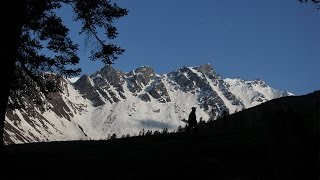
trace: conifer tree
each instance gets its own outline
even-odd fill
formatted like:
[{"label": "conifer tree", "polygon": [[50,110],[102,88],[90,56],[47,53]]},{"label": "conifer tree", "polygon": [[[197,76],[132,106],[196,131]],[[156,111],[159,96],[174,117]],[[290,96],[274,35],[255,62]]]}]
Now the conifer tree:
[{"label": "conifer tree", "polygon": [[320,8],[320,0],[298,0],[302,3],[310,3],[314,4],[317,9],[319,10]]},{"label": "conifer tree", "polygon": [[[96,48],[91,53],[91,60],[100,60],[106,64],[112,64],[125,50],[113,44],[107,42],[107,40],[116,38],[118,34],[117,28],[113,24],[115,20],[124,16],[128,13],[127,9],[122,8],[108,0],[12,0],[1,7],[1,18],[2,28],[6,37],[3,42],[4,47],[1,53],[1,61],[2,65],[0,71],[3,78],[2,90],[0,102],[1,104],[1,119],[0,126],[1,150],[3,145],[3,133],[6,109],[19,107],[22,103],[21,97],[27,95],[37,103],[42,103],[43,99],[38,94],[46,95],[51,92],[61,91],[59,77],[72,77],[80,74],[81,69],[73,67],[80,61],[77,55],[78,45],[71,40],[69,36],[69,29],[55,11],[63,6],[71,6],[74,14],[73,20],[81,22],[82,26],[78,33],[82,34],[85,33],[94,39],[97,44]],[[105,30],[105,37],[100,37],[99,30]],[[49,53],[43,54],[44,50]],[[11,98],[8,102],[9,94]]]}]

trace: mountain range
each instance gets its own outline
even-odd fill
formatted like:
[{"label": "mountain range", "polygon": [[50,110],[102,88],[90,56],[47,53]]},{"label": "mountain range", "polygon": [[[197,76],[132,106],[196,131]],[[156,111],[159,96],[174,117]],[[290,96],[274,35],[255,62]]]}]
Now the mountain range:
[{"label": "mountain range", "polygon": [[7,110],[4,135],[4,144],[14,144],[34,142],[76,140],[94,140],[107,139],[114,134],[118,137],[138,135],[142,131],[157,131],[162,130],[175,131],[180,127],[186,126],[182,119],[187,119],[192,107],[196,107],[196,113],[198,121],[204,121],[215,120],[225,112],[230,114],[259,105],[270,100],[286,96],[294,96],[290,92],[273,89],[263,81],[258,79],[249,81],[238,78],[222,78],[209,63],[200,66],[190,67],[182,67],[172,72],[165,74],[155,74],[153,67],[143,66],[129,72],[124,73],[108,65],[90,75],[83,75],[75,81],[65,78],[61,80],[62,93],[51,93],[44,107],[40,107],[25,96],[25,107],[21,109]]}]

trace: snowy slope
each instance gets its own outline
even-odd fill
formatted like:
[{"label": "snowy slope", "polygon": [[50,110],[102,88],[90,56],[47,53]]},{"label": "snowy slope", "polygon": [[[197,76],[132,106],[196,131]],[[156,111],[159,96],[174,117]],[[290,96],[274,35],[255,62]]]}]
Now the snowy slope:
[{"label": "snowy slope", "polygon": [[252,107],[272,99],[294,94],[273,89],[261,80],[249,81],[228,78],[224,79],[215,72],[209,63],[201,66],[191,67],[182,67],[172,72],[165,74],[156,74],[151,67],[143,66],[126,73],[117,70],[110,66],[106,66],[90,76],[85,75],[79,78],[62,81],[63,93],[52,94],[52,99],[48,101],[48,109],[44,110],[27,100],[28,107],[19,110],[7,111],[4,136],[6,144],[48,141],[99,139],[106,139],[115,133],[118,137],[129,135],[138,135],[142,130],[161,131],[165,129],[172,131],[177,130],[179,126],[185,126],[183,119],[187,119],[192,107],[197,107],[196,115],[198,120],[201,118],[205,121],[218,118],[224,110],[230,113],[246,108]]},{"label": "snowy slope", "polygon": [[68,81],[63,81],[63,93],[56,93],[52,94],[53,100],[49,100],[45,110],[35,105],[31,101],[26,101],[27,107],[19,110],[7,111],[5,125],[4,138],[6,144],[15,143],[33,142],[50,141],[60,141],[78,139],[88,139],[81,127],[85,128],[87,119],[86,114],[91,111],[89,107],[91,102],[83,98],[73,87]]},{"label": "snowy slope", "polygon": [[284,91],[276,90],[267,85],[266,83],[261,80],[249,81],[242,80],[238,78],[234,79],[227,78],[224,80],[229,86],[229,88],[232,93],[243,102],[245,108],[249,108],[260,104],[263,102],[273,99],[285,96],[289,96],[293,95],[292,93]]}]

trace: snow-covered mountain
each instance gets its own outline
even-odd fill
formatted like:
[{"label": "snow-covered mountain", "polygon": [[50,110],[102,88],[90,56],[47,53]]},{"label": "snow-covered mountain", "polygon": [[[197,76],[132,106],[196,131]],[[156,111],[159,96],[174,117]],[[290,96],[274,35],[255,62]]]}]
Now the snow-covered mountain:
[{"label": "snow-covered mountain", "polygon": [[181,119],[187,119],[192,107],[197,107],[196,113],[198,121],[201,117],[205,121],[218,118],[224,110],[231,113],[255,106],[272,99],[292,95],[291,92],[275,90],[261,80],[247,81],[239,79],[224,79],[214,71],[210,64],[192,67],[182,67],[167,74],[156,74],[152,68],[144,66],[132,71],[125,73],[115,69],[111,66],[106,66],[90,76],[84,75],[75,81],[67,79],[62,80],[63,93],[52,93],[45,109],[36,105],[26,97],[26,108],[7,111],[4,136],[6,144],[48,141],[100,139],[106,139],[115,133],[119,137],[129,135],[137,135],[143,130],[160,131],[164,129],[171,131],[177,130],[179,126],[185,126]]}]

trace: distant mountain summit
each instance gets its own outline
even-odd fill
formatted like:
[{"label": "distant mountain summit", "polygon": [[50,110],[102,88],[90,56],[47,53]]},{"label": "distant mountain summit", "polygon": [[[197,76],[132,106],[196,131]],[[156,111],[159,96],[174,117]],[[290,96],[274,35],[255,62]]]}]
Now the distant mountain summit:
[{"label": "distant mountain summit", "polygon": [[75,81],[66,79],[62,80],[63,93],[52,93],[52,98],[48,100],[48,107],[45,111],[28,100],[26,108],[12,111],[8,109],[5,124],[5,144],[50,141],[101,139],[105,139],[114,134],[118,137],[128,135],[136,135],[143,130],[160,130],[166,128],[170,131],[176,130],[180,126],[186,125],[181,120],[187,118],[192,107],[197,107],[196,116],[206,121],[215,119],[226,111],[231,114],[237,111],[255,106],[275,98],[294,95],[291,92],[276,90],[269,86],[262,80],[245,81],[238,78],[234,79],[228,78],[224,79],[216,73],[210,63],[193,67],[182,67],[172,72],[165,74],[156,74],[151,67],[143,66],[126,73],[116,69],[109,65],[104,67],[91,75],[84,75]]}]

